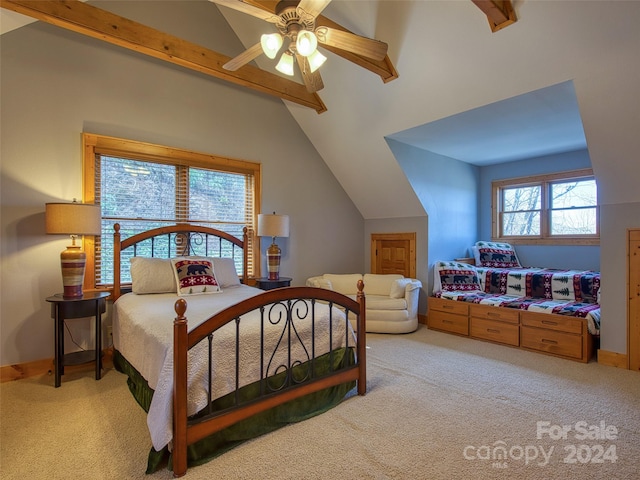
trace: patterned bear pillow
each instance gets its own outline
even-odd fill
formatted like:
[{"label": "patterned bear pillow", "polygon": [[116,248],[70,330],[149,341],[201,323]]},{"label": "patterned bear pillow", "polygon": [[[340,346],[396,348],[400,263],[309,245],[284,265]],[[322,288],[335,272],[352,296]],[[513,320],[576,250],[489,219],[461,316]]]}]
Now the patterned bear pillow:
[{"label": "patterned bear pillow", "polygon": [[495,268],[522,268],[517,256],[514,247],[507,243],[488,242],[484,241],[478,241],[475,246],[474,252],[477,266]]},{"label": "patterned bear pillow", "polygon": [[480,290],[480,284],[476,269],[471,265],[465,263],[450,261],[441,261],[436,263],[436,267],[440,284],[441,291],[473,291]]},{"label": "patterned bear pillow", "polygon": [[221,291],[219,284],[214,274],[213,264],[210,260],[203,258],[197,258],[179,257],[171,260],[177,284],[177,294],[182,296],[187,295],[217,293]]}]

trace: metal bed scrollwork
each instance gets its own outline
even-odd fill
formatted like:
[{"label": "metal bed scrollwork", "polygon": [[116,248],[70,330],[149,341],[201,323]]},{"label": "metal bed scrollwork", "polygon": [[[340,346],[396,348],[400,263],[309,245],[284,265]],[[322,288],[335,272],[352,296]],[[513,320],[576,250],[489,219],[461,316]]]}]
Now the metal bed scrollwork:
[{"label": "metal bed scrollwork", "polygon": [[[171,462],[174,476],[184,475],[190,462],[187,452],[193,447],[239,424],[253,421],[276,410],[285,417],[299,405],[305,404],[303,419],[335,406],[355,385],[358,395],[366,394],[366,341],[364,284],[360,281],[356,301],[331,290],[307,287],[289,287],[266,291],[251,292],[250,297],[222,308],[214,307],[210,315],[199,313],[203,301],[220,302],[225,293],[182,297],[165,294],[157,297],[158,301],[173,302],[175,317],[173,321],[172,344],[165,348],[172,353],[169,400],[171,416]],[[225,239],[226,233],[204,227],[178,225],[145,232],[120,241],[117,227],[114,236],[114,267],[121,271],[122,250],[133,248],[159,235],[185,235],[178,242],[178,248],[160,248],[161,254],[170,256],[194,252],[193,241],[202,249],[210,234]],[[113,289],[121,299],[130,301],[134,293],[120,296],[123,290],[118,274]],[[310,400],[335,390],[331,403],[322,404]],[[163,395],[162,381],[158,381],[152,402]],[[243,248],[243,281],[247,283],[246,254]],[[235,246],[243,247],[248,239],[244,238],[230,240]],[[232,255],[233,247],[216,251]],[[170,318],[167,311],[167,316],[159,319],[163,327]],[[197,319],[192,326],[188,319],[190,312]],[[221,378],[219,373],[227,364],[229,368]],[[267,424],[265,432],[276,429]],[[149,247],[144,251],[148,255],[153,249]]]}]

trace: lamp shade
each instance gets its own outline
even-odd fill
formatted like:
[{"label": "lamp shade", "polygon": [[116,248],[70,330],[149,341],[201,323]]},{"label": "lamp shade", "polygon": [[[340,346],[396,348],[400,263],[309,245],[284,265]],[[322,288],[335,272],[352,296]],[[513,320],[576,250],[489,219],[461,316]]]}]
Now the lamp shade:
[{"label": "lamp shade", "polygon": [[289,215],[279,215],[275,214],[258,214],[258,225],[257,230],[258,236],[277,237],[289,237]]},{"label": "lamp shade", "polygon": [[97,235],[101,233],[101,209],[99,205],[75,203],[47,203],[45,215],[46,227],[46,234],[52,234],[85,235]]},{"label": "lamp shade", "polygon": [[278,33],[271,34],[263,34],[261,37],[261,45],[264,53],[269,59],[274,59],[277,53],[280,49],[283,43],[283,37]]},{"label": "lamp shade", "polygon": [[101,235],[101,209],[99,205],[84,204],[75,202],[71,203],[47,203],[45,214],[45,229],[47,234],[66,234],[71,235],[72,243],[60,254],[62,278],[65,298],[79,298],[83,297],[82,286],[85,272],[86,260],[86,255],[80,246],[75,244],[76,236],[83,235]]},{"label": "lamp shade", "polygon": [[316,50],[317,46],[317,39],[314,33],[310,31],[304,30],[297,34],[296,46],[297,52],[301,55],[306,57],[312,54]]},{"label": "lamp shade", "polygon": [[276,70],[280,71],[280,72],[289,76],[293,76],[294,74],[293,59],[293,55],[289,51],[285,51],[282,55],[279,62],[276,66]]},{"label": "lamp shade", "polygon": [[263,236],[272,237],[273,241],[267,251],[267,262],[268,278],[271,280],[279,280],[279,273],[281,254],[281,249],[275,244],[275,237],[289,237],[289,215],[276,215],[274,211],[274,214],[258,214],[258,225],[257,232],[258,236]]},{"label": "lamp shade", "polygon": [[323,65],[327,58],[323,55],[317,50],[315,50],[308,58],[311,73],[315,72],[319,67]]}]

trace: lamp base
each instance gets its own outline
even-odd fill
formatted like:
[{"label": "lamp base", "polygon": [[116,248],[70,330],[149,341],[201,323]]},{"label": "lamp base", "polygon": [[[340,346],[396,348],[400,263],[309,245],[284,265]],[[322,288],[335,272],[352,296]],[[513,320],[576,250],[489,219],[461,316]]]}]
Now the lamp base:
[{"label": "lamp base", "polygon": [[279,271],[281,255],[281,249],[273,242],[267,250],[267,260],[268,280],[279,280]]},{"label": "lamp base", "polygon": [[63,283],[63,296],[66,298],[78,298],[83,296],[82,288],[83,284],[86,262],[86,255],[80,246],[72,245],[65,250],[60,254],[61,262],[61,268]]}]

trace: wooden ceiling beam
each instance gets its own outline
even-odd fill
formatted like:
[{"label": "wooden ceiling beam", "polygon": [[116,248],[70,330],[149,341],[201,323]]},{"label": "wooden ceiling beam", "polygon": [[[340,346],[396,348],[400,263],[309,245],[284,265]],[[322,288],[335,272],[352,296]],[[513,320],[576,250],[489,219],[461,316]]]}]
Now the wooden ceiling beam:
[{"label": "wooden ceiling beam", "polygon": [[187,41],[82,2],[77,0],[43,1],[29,0],[0,0],[1,7],[63,28],[150,56],[236,84],[287,100],[314,109],[319,113],[328,110],[317,93],[309,93],[304,85],[292,81],[247,64],[236,72],[228,71],[221,67],[232,58]]},{"label": "wooden ceiling beam", "polygon": [[480,10],[484,12],[487,17],[492,32],[495,32],[508,26],[516,22],[517,20],[516,14],[511,0],[471,0]]}]

